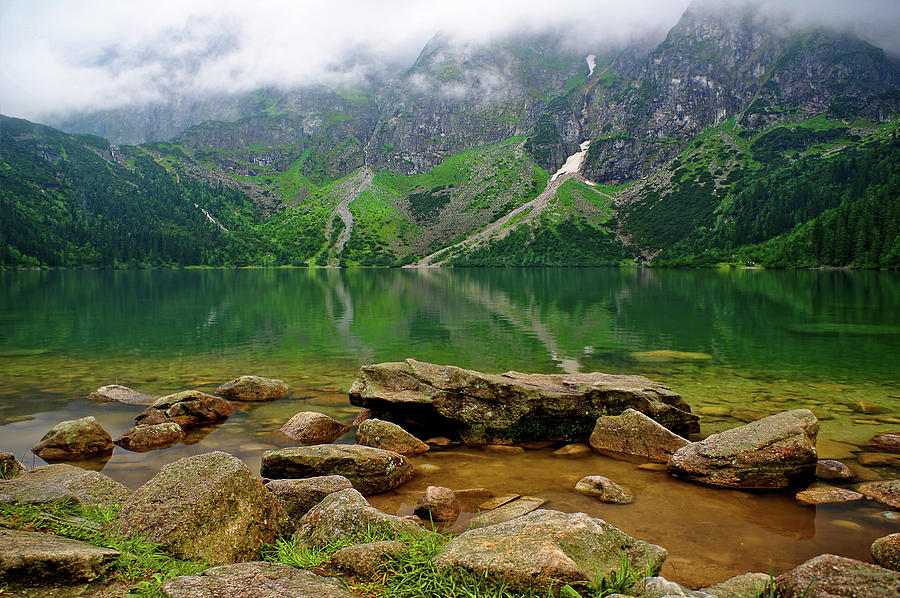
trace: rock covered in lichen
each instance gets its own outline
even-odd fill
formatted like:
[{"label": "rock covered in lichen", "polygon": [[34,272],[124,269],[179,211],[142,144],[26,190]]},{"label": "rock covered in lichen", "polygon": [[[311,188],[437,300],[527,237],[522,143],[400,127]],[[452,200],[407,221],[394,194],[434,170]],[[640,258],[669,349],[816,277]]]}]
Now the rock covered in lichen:
[{"label": "rock covered in lichen", "polygon": [[216,394],[229,399],[244,401],[268,401],[282,398],[289,393],[290,388],[283,380],[252,375],[243,375],[216,388]]},{"label": "rock covered in lichen", "polygon": [[88,416],[81,419],[61,422],[46,433],[38,444],[31,449],[36,455],[49,462],[60,461],[78,461],[111,454],[114,448],[111,436],[93,416]]}]

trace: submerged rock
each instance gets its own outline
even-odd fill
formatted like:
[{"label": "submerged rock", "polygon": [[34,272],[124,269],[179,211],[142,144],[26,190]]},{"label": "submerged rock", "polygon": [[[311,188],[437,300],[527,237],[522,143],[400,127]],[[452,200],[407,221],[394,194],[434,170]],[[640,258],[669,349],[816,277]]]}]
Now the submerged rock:
[{"label": "submerged rock", "polygon": [[251,375],[245,375],[219,386],[216,390],[217,394],[228,399],[244,401],[267,401],[279,399],[287,395],[291,389],[283,380]]},{"label": "submerged rock", "polygon": [[196,560],[208,559],[214,565],[258,558],[261,543],[274,543],[276,537],[289,528],[289,521],[275,498],[238,458],[223,452],[212,452],[184,458],[164,466],[158,474],[138,489],[123,505],[114,523],[121,533],[144,536],[178,558]]},{"label": "submerged rock", "polygon": [[702,441],[687,445],[675,452],[668,463],[668,469],[673,475],[697,482],[719,486],[743,488],[776,489],[804,483],[814,476],[817,458],[815,446],[819,423],[809,410],[798,409],[770,416],[757,421],[710,436]]},{"label": "submerged rock", "polygon": [[31,449],[33,453],[48,462],[63,461],[78,461],[109,454],[113,452],[114,446],[110,435],[92,415],[81,419],[61,422],[49,430],[38,444]]},{"label": "submerged rock", "polygon": [[45,533],[4,529],[0,528],[0,582],[14,583],[35,586],[55,584],[73,585],[91,581],[105,574],[120,555],[119,551],[95,546],[76,540]]},{"label": "submerged rock", "polygon": [[161,424],[151,425],[139,425],[132,428],[114,441],[116,445],[134,452],[145,452],[175,445],[184,438],[185,434],[181,426],[173,422],[166,422]]},{"label": "submerged rock", "polygon": [[881,433],[871,438],[867,443],[867,447],[874,451],[886,453],[900,453],[900,433]]},{"label": "submerged rock", "polygon": [[775,586],[777,594],[780,598],[831,598],[842,596],[857,598],[894,598],[900,594],[900,574],[876,565],[830,554],[823,554],[809,560],[797,567],[775,578]]},{"label": "submerged rock", "polygon": [[460,503],[455,494],[451,489],[440,486],[428,486],[418,501],[414,509],[414,514],[426,521],[430,519],[434,521],[445,522],[452,522],[456,520],[460,512]]},{"label": "submerged rock", "polygon": [[183,428],[213,424],[228,418],[236,408],[227,400],[195,390],[188,390],[159,398],[153,404],[138,415],[135,420],[136,425],[153,425],[168,422],[173,422],[178,424]]},{"label": "submerged rock", "polygon": [[465,532],[450,541],[433,561],[438,568],[460,567],[482,575],[496,575],[514,589],[543,593],[553,584],[582,583],[586,580],[605,577],[619,568],[623,557],[633,568],[658,570],[667,556],[665,549],[633,538],[602,520],[593,518],[583,513],[566,513],[540,509],[509,521]]},{"label": "submerged rock", "polygon": [[352,488],[352,484],[346,477],[339,475],[328,475],[299,479],[285,479],[273,480],[267,483],[266,487],[276,498],[295,526],[299,525],[301,519],[310,509],[331,493],[346,489]]},{"label": "submerged rock", "polygon": [[317,445],[306,447],[293,447],[265,452],[262,457],[261,466],[261,475],[268,478],[303,478],[322,475],[341,475],[349,479],[355,488],[364,494],[370,494],[388,491],[408,481],[413,475],[413,468],[405,457],[395,452],[360,445]]},{"label": "submerged rock", "polygon": [[281,432],[290,438],[308,445],[332,443],[348,431],[349,427],[322,413],[307,411],[294,414],[281,428]]},{"label": "submerged rock", "polygon": [[484,444],[547,440],[563,442],[584,442],[589,437],[597,418],[602,415],[617,414],[629,408],[641,411],[670,429],[683,433],[699,431],[698,418],[680,396],[667,387],[640,376],[618,376],[598,373],[584,374],[524,374],[515,372],[493,375],[451,366],[442,366],[408,359],[404,362],[385,363],[362,367],[350,391],[350,403],[371,409],[377,417],[397,423],[421,437],[440,435],[455,437],[469,444]]},{"label": "submerged rock", "polygon": [[870,548],[873,559],[880,565],[886,568],[896,571],[900,571],[900,533],[895,533],[876,539],[872,544]]},{"label": "submerged rock", "polygon": [[857,490],[868,498],[876,501],[883,505],[891,508],[895,510],[900,510],[900,479],[891,479],[893,480],[868,482],[859,486]]},{"label": "submerged rock", "polygon": [[131,494],[131,490],[125,486],[100,473],[67,464],[55,464],[29,470],[10,480],[0,480],[0,503],[29,504],[40,504],[65,500],[72,501],[83,506],[109,508],[126,500]]},{"label": "submerged rock", "polygon": [[552,452],[552,455],[557,457],[576,458],[580,458],[585,457],[591,454],[591,447],[588,445],[580,443],[576,443],[572,444],[568,444]]},{"label": "submerged rock", "polygon": [[633,455],[645,457],[652,461],[663,463],[667,462],[673,453],[690,442],[677,435],[642,413],[628,408],[622,414],[615,416],[604,416],[599,418],[590,437],[590,444],[593,449],[598,451]]},{"label": "submerged rock", "polygon": [[584,495],[596,498],[603,502],[625,504],[633,502],[634,498],[632,494],[627,490],[605,476],[585,476],[576,483],[574,490]]},{"label": "submerged rock", "polygon": [[0,480],[5,480],[14,478],[25,472],[25,468],[23,464],[17,460],[14,454],[4,451],[0,451]]},{"label": "submerged rock", "polygon": [[98,402],[115,402],[129,404],[151,404],[159,397],[138,392],[126,386],[114,384],[101,387],[89,394],[88,398],[93,401]]},{"label": "submerged rock", "polygon": [[852,469],[839,461],[827,459],[818,461],[816,465],[815,475],[818,479],[825,480],[846,480],[851,479],[856,476]]},{"label": "submerged rock", "polygon": [[357,431],[356,440],[357,444],[389,450],[405,455],[412,455],[426,452],[431,449],[427,444],[406,431],[401,427],[393,423],[374,418],[369,418],[360,423]]},{"label": "submerged rock", "polygon": [[339,580],[318,575],[310,571],[282,564],[255,561],[210,568],[197,575],[178,577],[164,582],[160,588],[161,593],[169,598],[209,598],[213,597],[244,598],[359,598],[356,594],[351,593]]}]

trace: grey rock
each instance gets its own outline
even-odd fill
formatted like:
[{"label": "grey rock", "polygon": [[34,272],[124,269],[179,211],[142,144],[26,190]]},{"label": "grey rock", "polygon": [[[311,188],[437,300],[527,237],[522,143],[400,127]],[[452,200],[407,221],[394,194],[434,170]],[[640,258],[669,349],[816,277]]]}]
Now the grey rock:
[{"label": "grey rock", "polygon": [[683,596],[693,598],[712,598],[712,595],[703,591],[695,591],[685,588],[679,584],[668,580],[659,576],[645,577],[637,581],[634,586],[626,590],[626,594],[643,598],[661,598],[669,596]]},{"label": "grey rock", "polygon": [[302,478],[321,475],[341,475],[349,479],[355,488],[364,494],[370,494],[388,491],[408,481],[413,475],[412,467],[405,457],[397,453],[371,447],[352,445],[319,445],[306,447],[294,447],[265,452],[262,457],[261,466],[261,475],[268,478]]},{"label": "grey rock", "polygon": [[210,568],[197,575],[179,577],[166,581],[159,590],[169,598],[211,598],[215,597],[228,598],[359,598],[356,594],[351,593],[339,580],[318,575],[310,571],[282,564],[263,562],[242,562],[240,563]]},{"label": "grey rock", "polygon": [[375,418],[369,418],[360,423],[357,431],[356,440],[357,444],[389,450],[405,455],[421,454],[428,451],[431,447],[396,424]]},{"label": "grey rock", "polygon": [[266,487],[276,498],[295,526],[299,525],[301,519],[310,509],[331,493],[353,487],[351,483],[345,476],[336,475],[318,476],[302,479],[287,479],[273,480],[267,483]]},{"label": "grey rock", "polygon": [[123,385],[114,384],[101,387],[89,394],[88,398],[96,402],[115,402],[129,404],[151,404],[159,397],[141,393]]},{"label": "grey rock", "polygon": [[451,489],[440,486],[428,486],[418,501],[414,509],[414,514],[426,521],[430,519],[434,521],[447,522],[452,522],[456,520],[460,512],[460,504],[455,494]]},{"label": "grey rock", "polygon": [[121,553],[111,549],[98,547],[79,541],[51,534],[44,533],[4,529],[0,528],[0,581],[24,584],[31,586],[55,584],[72,585],[93,580],[106,573]]},{"label": "grey rock", "polygon": [[844,596],[856,598],[895,598],[900,592],[900,573],[872,564],[830,554],[822,554],[775,578],[775,585],[778,596],[782,598],[833,598],[837,596]]},{"label": "grey rock", "polygon": [[158,474],[142,486],[123,504],[113,524],[121,533],[146,536],[148,540],[160,544],[168,552],[180,558],[197,560],[208,559],[211,564],[229,563],[257,558],[262,543],[273,543],[276,537],[289,529],[289,521],[275,498],[239,459],[221,451],[183,458],[164,466]]},{"label": "grey rock", "polygon": [[642,413],[631,409],[627,409],[618,416],[604,416],[599,418],[590,437],[590,445],[596,451],[634,455],[645,457],[652,461],[663,463],[667,462],[673,453],[690,442],[677,435]]},{"label": "grey rock", "polygon": [[216,390],[217,394],[228,399],[244,401],[267,401],[279,399],[288,394],[290,390],[289,386],[283,381],[279,379],[262,377],[262,376],[245,375],[219,386]]},{"label": "grey rock", "polygon": [[140,425],[134,426],[113,442],[117,445],[134,452],[145,452],[175,445],[183,439],[185,434],[181,426],[174,422],[167,422],[154,425]]},{"label": "grey rock", "polygon": [[856,476],[852,469],[839,461],[827,459],[818,461],[816,466],[815,475],[818,479],[829,481],[834,480],[846,480],[851,479]]},{"label": "grey rock", "polygon": [[900,571],[900,533],[895,533],[876,539],[872,544],[870,548],[873,558],[880,566],[896,571]]},{"label": "grey rock", "polygon": [[632,494],[627,490],[604,476],[585,476],[577,482],[574,489],[578,492],[587,496],[594,497],[603,502],[625,504],[633,502],[634,498]]},{"label": "grey rock", "polygon": [[306,411],[295,414],[281,427],[281,432],[293,439],[307,445],[332,443],[348,431],[349,427],[322,413]]},{"label": "grey rock", "polygon": [[78,461],[111,454],[114,448],[111,436],[92,415],[81,419],[61,422],[49,430],[38,444],[31,449],[36,455],[49,462],[62,461]]},{"label": "grey rock", "polygon": [[718,486],[743,488],[776,489],[804,483],[813,477],[817,460],[815,444],[819,423],[808,409],[798,409],[770,416],[751,423],[710,436],[704,440],[684,446],[673,454],[667,465],[670,474],[692,481]]},{"label": "grey rock", "polygon": [[11,479],[25,472],[25,466],[16,459],[15,455],[9,452],[4,451],[0,451],[0,480],[4,480]]},{"label": "grey rock", "polygon": [[362,579],[368,579],[373,577],[385,563],[390,558],[408,550],[407,546],[401,542],[393,540],[353,545],[336,551],[330,560],[331,565],[341,571]]},{"label": "grey rock", "polygon": [[29,470],[10,480],[0,480],[0,503],[39,504],[64,500],[70,500],[83,506],[92,506],[107,508],[123,503],[131,494],[131,490],[125,486],[100,473],[67,464],[54,464]]},{"label": "grey rock", "polygon": [[226,419],[234,412],[235,407],[227,400],[194,390],[189,390],[161,397],[136,417],[135,424],[153,425],[168,422],[173,422],[178,424],[183,428],[213,424]]},{"label": "grey rock", "polygon": [[768,574],[762,573],[745,573],[701,589],[701,591],[716,597],[717,598],[744,598],[762,595],[770,583],[771,578]]}]

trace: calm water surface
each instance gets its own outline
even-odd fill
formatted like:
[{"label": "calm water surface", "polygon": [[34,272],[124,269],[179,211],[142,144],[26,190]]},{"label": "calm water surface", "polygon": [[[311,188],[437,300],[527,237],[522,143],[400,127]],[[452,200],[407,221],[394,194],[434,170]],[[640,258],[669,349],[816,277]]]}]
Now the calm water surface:
[{"label": "calm water surface", "polygon": [[[346,421],[356,413],[345,395],[361,364],[412,358],[487,371],[639,373],[669,385],[701,414],[702,436],[789,408],[808,407],[820,417],[819,457],[842,459],[857,470],[862,480],[897,477],[896,468],[864,466],[857,461],[861,446],[875,433],[900,430],[900,391],[896,388],[900,350],[900,277],[895,273],[559,269],[432,271],[282,269],[88,272],[0,272],[0,448],[15,452],[28,466],[44,464],[28,451],[57,422],[93,414],[114,437],[129,429],[140,406],[95,405],[84,397],[99,386],[117,382],[146,393],[163,394],[194,388],[210,392],[223,382],[245,373],[281,377],[294,389],[287,398],[268,404],[243,406],[221,426],[193,434],[186,444],[142,455],[117,449],[102,471],[134,488],[150,478],[166,462],[215,449],[232,452],[258,471],[261,451],[286,445],[277,428],[298,410],[317,410]],[[662,574],[695,587],[746,571],[782,571],[825,551],[871,561],[867,548],[874,538],[900,529],[873,504],[822,508],[800,507],[789,493],[752,493],[705,488],[671,479],[665,472],[637,469],[641,463],[596,456],[571,461],[551,456],[552,448],[502,456],[471,447],[414,457],[413,462],[440,467],[389,493],[369,498],[386,511],[406,513],[427,484],[542,496],[551,508],[600,516],[631,534],[666,547],[671,554]],[[606,505],[572,492],[575,481],[588,474],[603,474],[631,488],[637,497],[632,505]]]}]

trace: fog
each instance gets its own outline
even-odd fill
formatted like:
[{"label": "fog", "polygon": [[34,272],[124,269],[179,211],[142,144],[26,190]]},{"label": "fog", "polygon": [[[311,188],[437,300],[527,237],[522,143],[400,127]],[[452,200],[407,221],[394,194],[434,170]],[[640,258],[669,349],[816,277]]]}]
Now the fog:
[{"label": "fog", "polygon": [[[119,107],[124,105],[212,93],[246,91],[267,86],[287,87],[314,82],[351,82],[380,65],[399,68],[410,65],[426,42],[438,31],[465,41],[479,42],[518,31],[563,30],[572,46],[584,50],[621,45],[636,37],[663,32],[677,22],[690,0],[561,0],[542,2],[515,0],[456,0],[447,3],[428,0],[355,0],[313,1],[155,0],[0,0],[0,113],[38,120],[48,114]],[[752,3],[795,27],[820,24],[851,30],[893,52],[900,52],[900,3],[896,0],[763,0]],[[729,5],[739,0],[696,0],[704,4]]]}]

